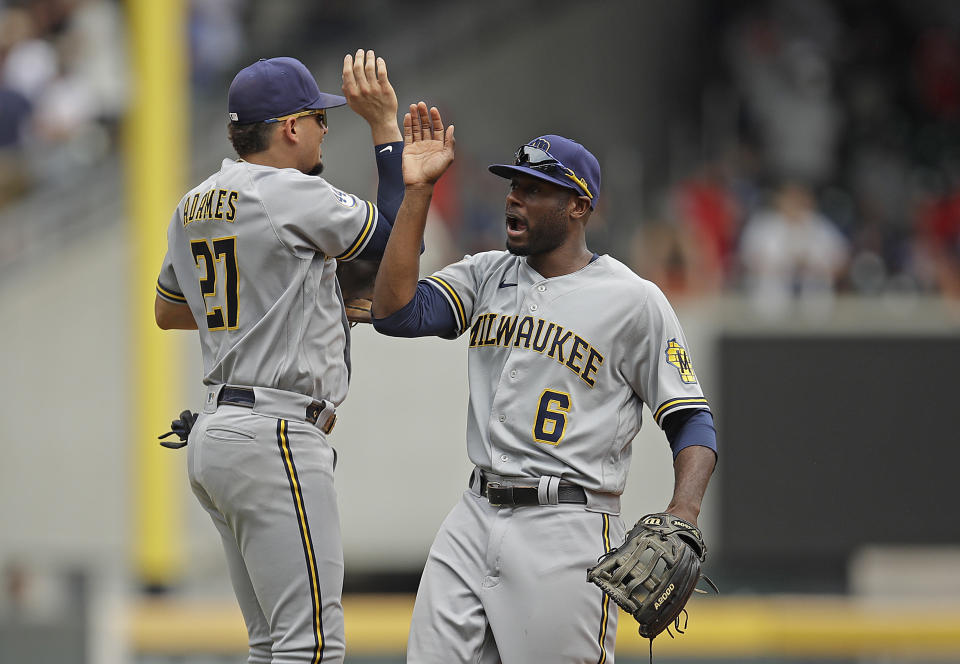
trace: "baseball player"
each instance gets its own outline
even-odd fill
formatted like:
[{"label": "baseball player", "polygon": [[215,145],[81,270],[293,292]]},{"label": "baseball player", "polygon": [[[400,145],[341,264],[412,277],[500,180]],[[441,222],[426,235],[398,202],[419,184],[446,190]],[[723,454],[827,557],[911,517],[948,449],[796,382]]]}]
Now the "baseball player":
[{"label": "baseball player", "polygon": [[489,167],[492,172],[510,181],[505,214],[506,250],[468,256],[418,282],[419,250],[433,184],[453,158],[453,128],[444,129],[439,113],[421,102],[405,116],[403,169],[406,192],[376,280],[373,313],[376,330],[394,336],[434,335],[449,338],[468,333],[469,399],[466,436],[469,458],[476,465],[465,493],[446,518],[430,550],[416,598],[406,660],[414,663],[499,662],[506,664],[613,662],[617,612],[603,592],[586,581],[585,570],[625,537],[619,504],[630,463],[631,442],[640,428],[642,405],[647,404],[668,438],[674,454],[675,489],[667,511],[695,523],[716,458],[715,430],[677,318],[661,291],[610,256],[593,254],[585,244],[584,229],[601,193],[598,160],[578,142],[549,134],[519,146],[513,163]]},{"label": "baseball player", "polygon": [[[240,159],[225,159],[219,170],[183,196],[168,227],[168,250],[157,281],[156,320],[160,328],[199,329],[208,396],[189,437],[188,472],[192,489],[220,532],[234,589],[248,629],[250,663],[343,662],[344,640],[341,602],[343,558],[333,474],[336,456],[327,439],[350,381],[349,329],[336,276],[337,261],[380,257],[403,193],[400,163],[403,144],[396,120],[397,102],[383,59],[363,49],[343,60],[343,96],[321,93],[312,75],[300,61],[286,57],[259,60],[238,73],[228,90],[229,137]],[[319,176],[329,109],[347,104],[370,124],[380,176],[377,205],[338,189]]]}]

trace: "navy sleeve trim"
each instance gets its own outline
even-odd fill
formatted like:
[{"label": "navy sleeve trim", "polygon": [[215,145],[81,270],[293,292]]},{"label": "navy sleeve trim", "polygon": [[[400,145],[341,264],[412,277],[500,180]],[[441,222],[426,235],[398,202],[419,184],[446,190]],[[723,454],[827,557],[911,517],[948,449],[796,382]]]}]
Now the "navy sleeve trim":
[{"label": "navy sleeve trim", "polygon": [[703,407],[708,409],[709,405],[705,397],[686,397],[669,400],[661,404],[653,413],[654,419],[657,424],[662,427],[662,420],[665,415],[676,410],[694,407]]},{"label": "navy sleeve trim", "polygon": [[667,417],[664,423],[664,429],[675,459],[682,449],[697,445],[707,447],[717,454],[717,447],[716,432],[712,415],[709,410],[701,409],[689,410],[675,412]]},{"label": "navy sleeve trim", "polygon": [[356,257],[365,246],[373,228],[375,222],[378,218],[377,209],[371,202],[363,201],[367,211],[366,219],[360,232],[348,249],[341,254],[335,257],[337,260],[348,261]]},{"label": "navy sleeve trim", "polygon": [[158,281],[156,288],[156,292],[162,299],[179,304],[186,304],[187,301],[184,295],[172,289],[164,287]]},{"label": "navy sleeve trim", "polygon": [[455,333],[459,336],[467,327],[467,322],[465,314],[465,309],[462,300],[453,287],[445,280],[435,275],[431,275],[424,280],[440,290],[446,299],[453,313],[456,317],[457,328]]},{"label": "navy sleeve trim", "polygon": [[426,281],[419,281],[414,297],[405,306],[387,317],[380,319],[373,317],[372,322],[375,329],[382,334],[390,336],[403,337],[437,336],[455,338],[460,332],[455,315],[444,294],[436,288],[429,286]]},{"label": "navy sleeve trim", "polygon": [[366,260],[379,260],[383,255],[392,230],[391,224],[378,210],[376,220],[373,231],[369,240],[363,248],[355,258]]}]

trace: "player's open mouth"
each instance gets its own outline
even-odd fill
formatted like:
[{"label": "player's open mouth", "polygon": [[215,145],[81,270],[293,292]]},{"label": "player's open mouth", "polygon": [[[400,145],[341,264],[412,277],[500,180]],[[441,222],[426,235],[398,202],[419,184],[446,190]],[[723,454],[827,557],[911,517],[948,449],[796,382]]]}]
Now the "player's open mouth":
[{"label": "player's open mouth", "polygon": [[508,214],[506,217],[506,229],[508,237],[514,237],[522,235],[527,229],[526,221],[513,215]]}]

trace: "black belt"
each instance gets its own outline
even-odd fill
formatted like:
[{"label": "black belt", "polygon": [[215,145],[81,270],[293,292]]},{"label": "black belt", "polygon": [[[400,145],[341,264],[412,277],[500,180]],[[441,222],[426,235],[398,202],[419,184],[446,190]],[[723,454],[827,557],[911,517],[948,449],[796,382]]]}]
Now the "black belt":
[{"label": "black belt", "polygon": [[[224,386],[221,390],[218,399],[218,405],[231,405],[248,408],[253,408],[255,404],[255,393],[253,389],[241,387]],[[305,408],[304,420],[313,425],[317,425],[318,418],[324,409],[324,405],[318,401],[314,401]],[[325,434],[329,434],[336,422],[336,414],[331,414],[323,425],[319,427]]]},{"label": "black belt", "polygon": [[[506,486],[496,482],[488,482],[485,473],[480,472],[480,495],[488,498],[491,505],[498,506],[517,506],[540,505],[539,490],[538,486]],[[583,487],[561,480],[557,488],[558,494],[558,503],[587,504],[586,495]]]}]

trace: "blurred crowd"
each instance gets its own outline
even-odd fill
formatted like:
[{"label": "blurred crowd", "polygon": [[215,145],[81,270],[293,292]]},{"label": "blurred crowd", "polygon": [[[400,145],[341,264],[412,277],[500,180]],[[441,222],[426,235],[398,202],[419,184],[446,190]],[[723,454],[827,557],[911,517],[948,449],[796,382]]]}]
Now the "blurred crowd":
[{"label": "blurred crowd", "polygon": [[[128,32],[123,13],[124,5],[118,0],[0,0],[0,205],[31,190],[41,190],[47,183],[63,183],[117,151],[122,121],[132,95],[128,56]],[[191,48],[191,73],[193,85],[201,87],[223,71],[233,67],[243,45],[241,16],[246,0],[189,0],[188,40]]]},{"label": "blurred crowd", "polygon": [[31,0],[19,2],[0,0],[0,202],[14,198],[30,188],[43,186],[46,182],[65,179],[103,158],[114,148],[119,122],[127,106],[129,90],[125,51],[126,34],[117,3],[111,0]]},{"label": "blurred crowd", "polygon": [[945,1],[774,1],[734,3],[736,9],[717,12],[717,66],[703,86],[711,91],[704,113],[722,116],[726,109],[734,108],[731,131],[703,139],[714,147],[676,178],[636,237],[633,259],[644,273],[677,295],[736,290],[749,294],[761,312],[776,315],[795,304],[812,312],[825,312],[836,293],[878,294],[939,292],[960,302],[960,3]]},{"label": "blurred crowd", "polygon": [[[960,2],[946,0],[729,0],[697,6],[704,26],[700,75],[685,83],[702,91],[701,115],[692,122],[698,145],[672,168],[667,182],[645,193],[634,218],[606,215],[603,200],[591,223],[608,240],[604,246],[676,297],[735,291],[747,293],[762,312],[776,315],[799,303],[811,312],[827,312],[836,294],[941,293],[960,302]],[[48,181],[61,181],[115,151],[119,125],[131,96],[122,5],[118,0],[0,0],[0,204]],[[502,188],[456,174],[484,167],[465,151],[437,194],[433,213],[440,221],[437,238],[450,256],[502,244]],[[199,87],[232,69],[241,56],[253,5],[245,0],[189,0],[193,84]],[[272,6],[252,23],[264,24],[285,5]],[[277,35],[290,25],[287,15],[275,20]]]}]

